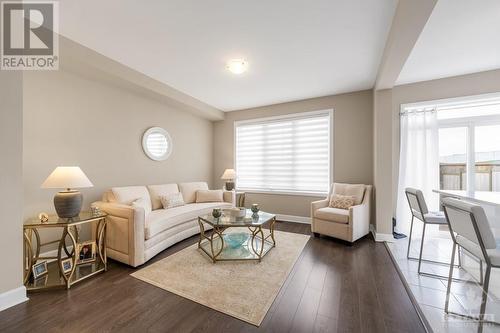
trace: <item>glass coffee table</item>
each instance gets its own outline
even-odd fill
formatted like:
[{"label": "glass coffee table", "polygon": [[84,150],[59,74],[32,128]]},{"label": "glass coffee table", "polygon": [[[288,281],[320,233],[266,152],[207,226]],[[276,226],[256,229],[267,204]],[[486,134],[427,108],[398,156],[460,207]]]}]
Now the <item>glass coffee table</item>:
[{"label": "glass coffee table", "polygon": [[[245,260],[256,260],[260,261],[276,244],[274,236],[274,227],[276,220],[276,216],[262,211],[254,215],[248,208],[244,217],[237,217],[228,210],[223,210],[223,215],[218,218],[214,218],[211,214],[197,217],[200,229],[200,238],[198,246],[214,263],[218,261]],[[205,223],[211,226],[214,229],[208,237],[205,233]],[[266,224],[270,224],[268,231],[262,227]]]}]

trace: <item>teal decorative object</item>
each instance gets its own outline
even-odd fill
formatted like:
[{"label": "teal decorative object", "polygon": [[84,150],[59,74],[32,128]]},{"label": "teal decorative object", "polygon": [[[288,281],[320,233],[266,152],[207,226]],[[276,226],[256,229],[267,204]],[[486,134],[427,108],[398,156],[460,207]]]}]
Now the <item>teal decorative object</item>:
[{"label": "teal decorative object", "polygon": [[249,233],[230,233],[226,235],[224,240],[227,242],[229,247],[234,249],[239,248],[242,244],[246,242],[249,237]]},{"label": "teal decorative object", "polygon": [[257,205],[259,204],[252,204],[251,208],[251,212],[252,211],[254,215],[257,215],[260,210],[259,206]]}]

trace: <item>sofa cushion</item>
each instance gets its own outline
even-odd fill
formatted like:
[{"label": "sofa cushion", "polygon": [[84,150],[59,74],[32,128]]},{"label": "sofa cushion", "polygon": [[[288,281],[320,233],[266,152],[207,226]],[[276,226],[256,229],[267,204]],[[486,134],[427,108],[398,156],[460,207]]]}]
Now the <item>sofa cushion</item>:
[{"label": "sofa cushion", "polygon": [[362,202],[365,190],[365,185],[361,184],[352,184],[334,183],[333,188],[333,194],[336,194],[348,196],[353,196],[354,200],[354,205],[358,205]]},{"label": "sofa cushion", "polygon": [[147,215],[152,209],[151,205],[151,201],[149,193],[145,186],[128,186],[126,187],[113,187],[112,190],[115,200],[119,203],[128,205],[132,205],[132,203],[138,199],[143,199],[141,206],[143,206]]},{"label": "sofa cushion", "polygon": [[198,216],[203,215],[210,214],[213,208],[227,208],[231,207],[231,203],[222,203],[193,203],[169,209],[161,209],[153,211],[146,217],[145,234],[145,238],[149,239],[162,232],[163,231],[189,221],[197,219]]},{"label": "sofa cushion", "polygon": [[196,203],[215,202],[223,202],[223,191],[221,190],[198,190],[196,193]]},{"label": "sofa cushion", "polygon": [[208,190],[208,186],[206,182],[190,182],[188,183],[180,183],[179,186],[180,192],[182,193],[185,203],[194,203],[196,200],[196,192],[199,190]]},{"label": "sofa cushion", "polygon": [[321,208],[315,211],[314,213],[314,217],[324,220],[329,221],[340,223],[348,223],[349,221],[349,210],[343,209],[334,208],[328,207],[324,207],[326,208]]},{"label": "sofa cushion", "polygon": [[160,200],[162,205],[164,209],[168,209],[176,207],[185,205],[185,203],[182,196],[182,193],[178,192],[179,193],[173,193],[162,195],[160,196]]},{"label": "sofa cushion", "polygon": [[160,185],[148,185],[147,187],[150,194],[151,199],[152,207],[153,210],[160,209],[162,208],[162,204],[160,198],[161,196],[179,192],[178,185],[176,184],[162,184]]}]

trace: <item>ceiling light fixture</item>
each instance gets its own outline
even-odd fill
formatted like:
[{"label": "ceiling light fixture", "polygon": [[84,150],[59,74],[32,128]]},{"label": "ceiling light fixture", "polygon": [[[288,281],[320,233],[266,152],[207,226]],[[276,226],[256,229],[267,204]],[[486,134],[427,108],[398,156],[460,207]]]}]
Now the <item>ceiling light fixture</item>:
[{"label": "ceiling light fixture", "polygon": [[246,60],[242,59],[230,59],[226,64],[226,68],[234,74],[238,75],[244,73],[248,68],[248,63]]}]

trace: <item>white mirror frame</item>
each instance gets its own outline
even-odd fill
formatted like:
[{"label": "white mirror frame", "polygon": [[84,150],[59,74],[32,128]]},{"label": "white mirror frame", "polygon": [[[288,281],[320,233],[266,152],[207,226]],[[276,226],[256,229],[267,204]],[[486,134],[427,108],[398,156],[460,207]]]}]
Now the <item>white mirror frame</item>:
[{"label": "white mirror frame", "polygon": [[[173,145],[172,140],[168,132],[164,129],[160,127],[152,127],[147,129],[143,135],[142,140],[142,146],[145,154],[152,160],[157,161],[161,161],[165,160],[169,157],[172,152]],[[150,152],[148,148],[147,143],[148,137],[152,134],[159,134],[163,135],[166,139],[168,144],[166,152],[162,156],[155,155]]]}]

